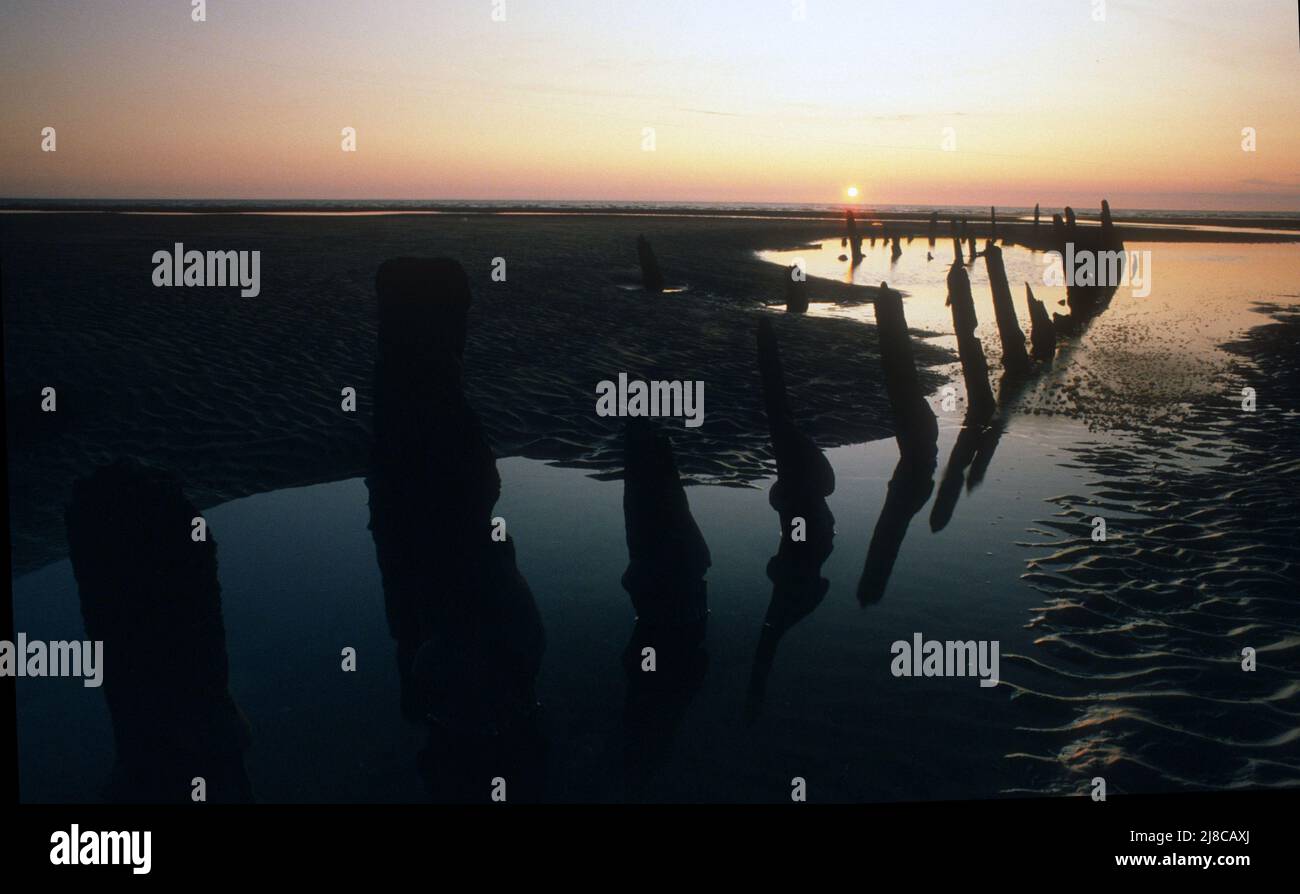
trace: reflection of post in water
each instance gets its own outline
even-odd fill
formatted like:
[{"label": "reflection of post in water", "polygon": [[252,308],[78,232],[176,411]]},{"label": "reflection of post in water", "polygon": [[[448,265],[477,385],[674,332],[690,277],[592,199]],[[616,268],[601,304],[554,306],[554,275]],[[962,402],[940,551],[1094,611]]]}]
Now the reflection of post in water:
[{"label": "reflection of post in water", "polygon": [[830,583],[820,576],[820,568],[832,550],[835,520],[824,498],[835,490],[834,470],[814,441],[798,428],[790,411],[778,345],[770,319],[761,319],[757,333],[758,357],[764,402],[777,468],[777,480],[769,494],[770,505],[777,511],[782,531],[777,554],[768,561],[767,571],[773,590],[756,654],[746,706],[746,719],[756,719],[779,642],[784,633],[817,608]]},{"label": "reflection of post in water", "polygon": [[902,457],[896,466],[887,488],[886,499],[872,536],[857,593],[859,601],[863,606],[880,601],[883,596],[911,519],[927,502],[934,488],[933,478],[934,464],[919,465]]},{"label": "reflection of post in water", "polygon": [[530,589],[517,568],[513,542],[491,518],[501,485],[494,457],[475,412],[463,395],[461,366],[470,296],[468,281],[459,263],[448,259],[403,258],[384,262],[378,273],[378,350],[375,372],[374,452],[369,485],[372,532],[382,576],[390,630],[396,640],[404,716],[430,722],[430,740],[420,762],[435,800],[486,801],[493,793],[493,779],[504,779],[509,802],[540,798],[545,759],[534,686],[544,647],[544,632]]},{"label": "reflection of post in water", "polygon": [[624,721],[624,756],[626,777],[634,796],[666,760],[676,728],[702,681],[707,664],[704,642],[707,614],[707,586],[704,577],[712,562],[708,547],[690,511],[668,438],[647,420],[635,418],[628,423],[625,445],[624,507],[629,563],[621,581],[636,610],[636,623],[623,657],[628,684]]},{"label": "reflection of post in water", "polygon": [[999,416],[990,422],[980,433],[975,454],[966,477],[966,490],[968,494],[982,483],[984,479],[1005,428],[1005,417]]},{"label": "reflection of post in water", "polygon": [[184,495],[180,483],[169,473],[121,459],[76,482],[65,518],[71,563],[78,585],[87,639],[103,642],[103,687],[113,726],[117,757],[107,795],[111,801],[192,803],[200,777],[207,802],[247,802],[253,798],[242,755],[251,742],[248,726],[229,692],[226,643],[217,570],[216,544],[206,526],[194,527],[199,513]]},{"label": "reflection of post in water", "polygon": [[875,528],[858,588],[858,600],[864,605],[880,601],[911,519],[927,501],[933,489],[933,475],[937,454],[937,421],[921,390],[900,293],[889,290],[883,282],[875,306],[882,367],[901,457],[889,483],[885,503]]},{"label": "reflection of post in water", "polygon": [[[962,427],[952,450],[937,493],[930,517],[930,530],[937,532],[943,529],[950,520],[965,483],[967,491],[971,490],[981,482],[988,467],[1001,436],[1003,426],[999,419],[990,424],[985,425],[969,422]],[[966,474],[968,467],[972,472]]]}]

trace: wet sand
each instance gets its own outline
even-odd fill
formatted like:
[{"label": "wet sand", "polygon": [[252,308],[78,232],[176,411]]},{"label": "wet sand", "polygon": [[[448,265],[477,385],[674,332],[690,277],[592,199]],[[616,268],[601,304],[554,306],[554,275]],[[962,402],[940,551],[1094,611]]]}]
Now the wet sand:
[{"label": "wet sand", "polygon": [[[121,454],[175,469],[200,508],[248,494],[362,474],[368,461],[370,384],[374,346],[374,272],[384,259],[405,254],[453,256],[465,264],[475,292],[466,362],[469,396],[481,412],[498,455],[538,458],[617,475],[619,421],[594,415],[594,384],[622,372],[645,379],[704,379],[708,426],[683,432],[677,450],[682,471],[693,480],[745,484],[772,469],[758,391],[753,332],[764,307],[783,300],[784,272],[756,258],[755,251],[807,247],[835,237],[839,223],[777,214],[718,219],[699,216],[466,214],[362,217],[102,214],[0,214],[15,569],[30,570],[63,554],[61,513],[74,477]],[[777,320],[782,351],[802,373],[792,384],[792,397],[813,437],[825,448],[889,436],[890,426],[872,324],[781,315]],[[191,248],[262,250],[262,295],[246,300],[225,289],[153,288],[151,253],[179,241]],[[870,304],[874,286],[813,278],[808,285],[811,301],[838,306]],[[634,238],[642,232],[652,241],[671,293],[653,297],[640,290]],[[928,368],[952,359],[938,346],[920,351],[917,362]],[[1148,230],[1165,242],[1200,238],[1194,230]],[[342,413],[340,391],[349,385],[358,391],[358,412]],[[40,412],[41,388],[57,388],[58,413]],[[492,262],[499,256],[507,262],[506,282],[491,281]],[[892,227],[925,228],[917,215],[897,215]],[[1025,225],[1006,223],[998,232],[1013,239]],[[927,250],[919,239],[907,245],[908,254]],[[927,391],[941,380],[926,372]]]},{"label": "wet sand", "polygon": [[[1196,451],[1152,425],[1143,434],[1092,431],[1069,414],[1012,414],[982,466],[950,475],[958,423],[942,420],[939,479],[959,485],[940,531],[928,501],[912,522],[881,600],[863,608],[855,596],[865,552],[883,525],[889,475],[898,453],[891,439],[829,450],[838,485],[829,502],[836,518],[835,548],[821,572],[831,585],[818,606],[781,638],[758,717],[742,721],[772,586],[764,571],[778,540],[766,490],[703,486],[689,489],[690,505],[710,546],[708,668],[673,730],[663,765],[636,798],[654,801],[781,801],[791,773],[814,780],[818,801],[909,800],[1087,793],[1093,775],[1105,775],[1111,792],[1287,787],[1300,777],[1300,747],[1295,736],[1296,546],[1287,536],[1295,527],[1295,392],[1278,392],[1249,419],[1207,400]],[[259,801],[419,801],[420,727],[401,722],[364,480],[354,479],[239,499],[206,512],[219,539],[232,688],[253,728],[250,769]],[[547,801],[626,801],[621,759],[626,680],[620,661],[634,614],[618,581],[626,560],[620,483],[518,457],[501,462],[503,513],[518,543],[520,565],[536,595],[549,642],[538,687],[550,749]],[[111,737],[100,693],[77,685],[20,689],[24,798],[37,801],[92,801],[112,761]],[[890,643],[918,630],[939,638],[998,638],[1003,650],[1000,686],[984,690],[969,678],[897,679],[889,674]],[[14,581],[19,627],[48,640],[81,637],[76,583],[65,560]],[[1280,381],[1294,366],[1297,325],[1258,327],[1228,344],[1243,380]],[[333,656],[344,641],[366,657],[352,683],[340,686]],[[1233,664],[1245,644],[1259,648],[1259,669],[1251,676]],[[1099,512],[1110,520],[1111,542],[1092,543],[1090,519]],[[1093,330],[1104,341],[1127,324],[1103,315]]]},{"label": "wet sand", "polygon": [[[550,641],[539,688],[553,745],[549,799],[622,801],[617,756],[630,606],[618,583],[626,558],[619,482],[621,421],[595,417],[593,382],[617,373],[706,380],[705,430],[671,426],[679,467],[704,485],[687,491],[711,550],[709,671],[674,737],[649,800],[782,800],[771,780],[808,773],[824,800],[895,800],[1082,792],[1100,771],[1114,792],[1294,785],[1300,774],[1295,702],[1297,547],[1296,255],[1290,247],[1155,244],[1157,280],[1150,300],[1121,295],[1028,386],[1004,398],[1000,426],[963,458],[959,415],[944,414],[932,394],[955,371],[942,320],[917,342],[942,432],[933,492],[910,522],[881,600],[863,608],[856,597],[867,546],[888,523],[887,482],[895,463],[866,286],[829,278],[809,282],[819,315],[793,319],[762,304],[780,298],[784,269],[754,252],[824,243],[835,231],[820,222],[534,218],[125,218],[112,224],[47,215],[3,224],[15,550],[30,569],[63,553],[62,492],[72,478],[124,451],[178,470],[219,531],[233,691],[254,725],[253,780],[263,800],[413,800],[416,737],[400,723],[362,481],[368,463],[368,384],[374,350],[373,273],[381,259],[406,253],[461,256],[474,282],[467,387],[503,459],[503,502]],[[783,639],[757,725],[738,723],[772,584],[763,571],[778,539],[766,492],[772,471],[753,348],[759,316],[776,323],[795,414],[826,450],[836,472],[836,547],[822,571],[832,584],[819,607]],[[30,688],[23,697],[24,791],[37,800],[86,800],[110,756],[97,692]],[[179,239],[194,247],[263,249],[263,297],[149,287],[149,254]],[[968,679],[900,680],[889,676],[889,644],[920,630],[928,636],[1002,640],[1002,684],[983,690]],[[65,561],[14,580],[21,628],[50,639],[78,637],[77,591]],[[652,240],[673,294],[649,297],[637,287],[636,233]],[[338,641],[364,645],[364,673],[355,687],[334,685]],[[921,277],[905,301],[914,327],[935,299]],[[60,414],[32,409],[44,381],[59,386]],[[357,386],[362,410],[350,418],[338,409],[340,386]],[[1253,302],[1269,297],[1279,318],[1262,326]],[[1112,539],[1093,543],[1091,519],[1106,515]],[[1239,651],[1258,648],[1259,671],[1242,673]],[[490,282],[494,256],[509,259],[507,283]],[[1258,388],[1259,409],[1243,414],[1239,390]],[[980,333],[993,364],[997,339]]]},{"label": "wet sand", "polygon": [[[1035,749],[1013,755],[1026,762],[1025,790],[1040,792],[1084,791],[1093,775],[1102,774],[1121,791],[1160,791],[1184,788],[1293,787],[1300,776],[1300,746],[1295,668],[1300,667],[1300,543],[1296,536],[1300,505],[1300,377],[1296,375],[1300,316],[1292,307],[1269,309],[1275,319],[1224,346],[1232,356],[1223,383],[1252,384],[1262,398],[1253,411],[1244,410],[1239,386],[1192,404],[1173,427],[1157,424],[1137,425],[1131,438],[1083,443],[1070,449],[1069,465],[1087,472],[1092,493],[1055,495],[1056,513],[1034,531],[1033,547],[1051,550],[1030,560],[1023,578],[1046,597],[1030,625],[1038,636],[1034,651],[1013,657],[1023,672],[1016,693],[1035,722],[1025,725]],[[1106,543],[1094,542],[1092,520],[1100,514],[1110,520]],[[1244,648],[1255,649],[1259,668],[1249,673],[1242,666]]]},{"label": "wet sand", "polygon": [[[7,367],[15,569],[26,570],[63,555],[61,513],[73,478],[121,454],[175,469],[200,508],[252,493],[363,474],[369,457],[370,391],[375,341],[374,274],[383,259],[404,255],[455,256],[469,272],[475,296],[466,361],[469,397],[480,410],[499,457],[518,455],[614,472],[621,461],[621,420],[595,416],[595,384],[625,371],[634,379],[704,379],[707,426],[683,431],[678,449],[679,465],[693,479],[742,483],[761,476],[770,463],[753,343],[761,306],[783,294],[783,272],[754,258],[753,246],[795,246],[825,226],[809,222],[500,217],[255,218],[91,215],[1,215]],[[794,389],[818,437],[830,446],[883,437],[891,431],[872,328],[834,320],[778,319],[783,351],[808,374]],[[228,289],[153,288],[151,254],[178,241],[197,249],[261,249],[262,295],[244,300]],[[645,233],[656,249],[672,294],[650,295],[641,290],[635,247],[637,233]],[[819,292],[848,300],[870,300],[871,289],[828,283]],[[40,412],[41,388],[57,387],[58,412]],[[358,412],[342,413],[340,390],[357,388]],[[506,258],[507,281],[490,279],[494,257]],[[938,350],[921,354],[922,364],[946,359]]]}]

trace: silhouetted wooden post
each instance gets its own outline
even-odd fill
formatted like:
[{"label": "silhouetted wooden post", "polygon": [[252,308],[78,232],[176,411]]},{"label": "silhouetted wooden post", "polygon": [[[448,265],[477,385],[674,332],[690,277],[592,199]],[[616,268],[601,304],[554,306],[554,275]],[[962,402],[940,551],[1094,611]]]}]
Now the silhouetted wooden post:
[{"label": "silhouetted wooden post", "polygon": [[1070,205],[1066,205],[1065,210],[1065,240],[1066,244],[1073,244],[1075,253],[1079,253],[1079,248],[1082,248],[1079,243],[1079,222],[1075,220],[1074,213],[1074,209]]},{"label": "silhouetted wooden post", "polygon": [[637,241],[638,257],[642,273],[644,289],[653,293],[661,293],[664,288],[664,281],[656,257],[650,244],[643,235],[639,235]]},{"label": "silhouetted wooden post", "polygon": [[1123,240],[1113,222],[1110,207],[1107,200],[1103,199],[1101,205],[1101,242],[1103,250],[1114,251],[1122,251],[1124,247]]},{"label": "silhouetted wooden post", "polygon": [[1004,369],[1013,374],[1024,374],[1030,370],[1030,362],[1025,347],[1025,337],[1019,326],[1007,278],[1002,250],[991,240],[986,243],[984,254],[1002,350],[1002,362]]},{"label": "silhouetted wooden post", "polygon": [[852,264],[856,266],[863,258],[861,245],[862,237],[858,234],[855,217],[850,209],[846,209],[845,214],[845,218],[846,232],[849,243]]},{"label": "silhouetted wooden post", "polygon": [[797,265],[792,265],[788,268],[785,289],[786,309],[788,313],[806,313],[809,302],[807,292],[807,284],[802,272]]},{"label": "silhouetted wooden post", "polygon": [[875,305],[879,348],[886,389],[895,421],[896,437],[902,457],[913,461],[934,463],[936,458],[937,420],[921,389],[900,293],[890,290],[882,281]]},{"label": "silhouetted wooden post", "polygon": [[492,519],[501,486],[494,455],[477,415],[464,394],[462,363],[472,296],[464,269],[454,258],[404,258],[386,260],[376,273],[377,326],[374,409],[374,453],[367,483],[371,532],[383,586],[386,615],[396,646],[401,709],[408,720],[428,723],[429,740],[419,759],[420,771],[434,800],[486,800],[489,782],[497,772],[510,778],[510,800],[537,800],[541,789],[544,741],[536,722],[535,682],[545,649],[545,633],[529,586],[517,568],[514,539]]},{"label": "silhouetted wooden post", "polygon": [[757,333],[757,351],[763,398],[777,469],[777,479],[769,493],[769,503],[779,514],[781,538],[777,553],[769,562],[766,571],[774,586],[754,662],[746,704],[746,718],[752,721],[757,715],[782,634],[817,607],[829,584],[820,577],[820,567],[832,550],[835,520],[824,498],[835,490],[834,469],[812,439],[799,429],[790,410],[779,349],[772,319],[765,317],[760,320]]},{"label": "silhouetted wooden post", "polygon": [[996,407],[989,382],[987,363],[980,342],[975,333],[978,324],[968,276],[960,261],[954,261],[947,278],[948,297],[947,302],[951,307],[953,320],[968,399],[967,419],[979,421],[988,418]]},{"label": "silhouetted wooden post", "polygon": [[833,536],[834,520],[823,499],[834,491],[835,481],[833,468],[812,439],[799,429],[789,408],[783,369],[772,321],[766,318],[760,320],[757,334],[758,361],[765,409],[779,476],[769,495],[769,502],[780,516],[783,531],[789,532],[793,517],[803,517],[808,527],[808,540],[822,541]]},{"label": "silhouetted wooden post", "polygon": [[113,728],[117,756],[108,796],[112,801],[191,803],[195,777],[203,777],[205,800],[212,802],[247,802],[253,798],[242,756],[252,737],[228,689],[228,664],[215,541],[195,506],[185,497],[179,481],[169,472],[120,459],[76,482],[65,518],[71,564],[78,586],[87,639],[103,642],[102,684]]},{"label": "silhouetted wooden post", "polygon": [[[709,657],[703,647],[708,617],[706,572],[712,563],[708,547],[692,515],[677,470],[670,441],[649,419],[631,418],[626,429],[623,503],[629,563],[621,581],[636,611],[636,621],[622,657],[627,683],[622,729],[622,742],[625,779],[634,799],[655,770],[665,762],[674,733],[702,680]],[[651,650],[658,667],[646,672],[647,649]]]},{"label": "silhouetted wooden post", "polygon": [[1031,327],[1032,356],[1037,360],[1046,361],[1054,357],[1056,346],[1056,338],[1055,327],[1043,303],[1035,298],[1028,283],[1025,282]]},{"label": "silhouetted wooden post", "polygon": [[493,456],[476,415],[466,402],[462,390],[462,366],[471,296],[467,274],[455,259],[405,257],[384,261],[376,275],[378,325],[374,379],[374,465],[394,475],[394,485],[408,492],[432,487],[447,505],[455,505],[462,515],[457,522],[467,530],[487,526],[501,487]]}]

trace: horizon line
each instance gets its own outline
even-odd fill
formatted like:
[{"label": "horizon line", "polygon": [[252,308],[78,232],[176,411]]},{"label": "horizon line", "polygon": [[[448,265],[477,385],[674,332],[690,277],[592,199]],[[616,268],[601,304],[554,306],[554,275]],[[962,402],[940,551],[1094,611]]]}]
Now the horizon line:
[{"label": "horizon line", "polygon": [[[811,200],[782,202],[743,200],[596,198],[475,198],[468,197],[364,198],[330,197],[174,197],[152,196],[55,197],[45,196],[0,196],[0,211],[10,203],[34,202],[69,205],[115,202],[185,204],[305,203],[376,204],[400,202],[407,203],[452,203],[461,202],[501,206],[555,203],[601,205],[659,205],[667,208],[704,205],[720,208],[762,207],[821,208],[831,207],[867,211],[879,208],[1032,208],[1031,204],[1007,203],[978,203],[893,202],[871,203],[860,201],[829,200],[823,201]],[[1115,210],[1194,213],[1255,214],[1266,216],[1300,215],[1300,207],[1273,210],[1208,207],[1146,206],[1112,203]],[[1089,205],[1038,203],[1040,207],[1087,209]],[[1095,200],[1098,208],[1102,199]]]}]

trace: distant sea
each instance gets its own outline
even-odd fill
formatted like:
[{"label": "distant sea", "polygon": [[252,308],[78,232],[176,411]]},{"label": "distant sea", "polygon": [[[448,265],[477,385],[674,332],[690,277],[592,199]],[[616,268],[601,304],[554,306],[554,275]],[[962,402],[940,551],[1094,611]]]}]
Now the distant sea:
[{"label": "distant sea", "polygon": [[[308,213],[316,214],[425,213],[603,214],[796,217],[805,216],[841,216],[847,207],[861,213],[882,213],[899,216],[926,216],[935,211],[942,217],[964,216],[976,218],[987,214],[989,205],[959,205],[834,203],[655,202],[643,201],[402,199],[70,199],[0,198],[0,212],[65,212],[69,211],[139,213]],[[1300,212],[1272,211],[1222,211],[1154,209],[1126,209],[1116,205],[1116,215],[1125,219],[1173,222],[1207,220],[1292,220],[1300,218]],[[999,216],[1010,218],[1032,215],[1034,206],[998,206]],[[1084,219],[1096,213],[1090,203],[1078,209]],[[1058,206],[1042,205],[1042,212],[1046,220]]]}]

